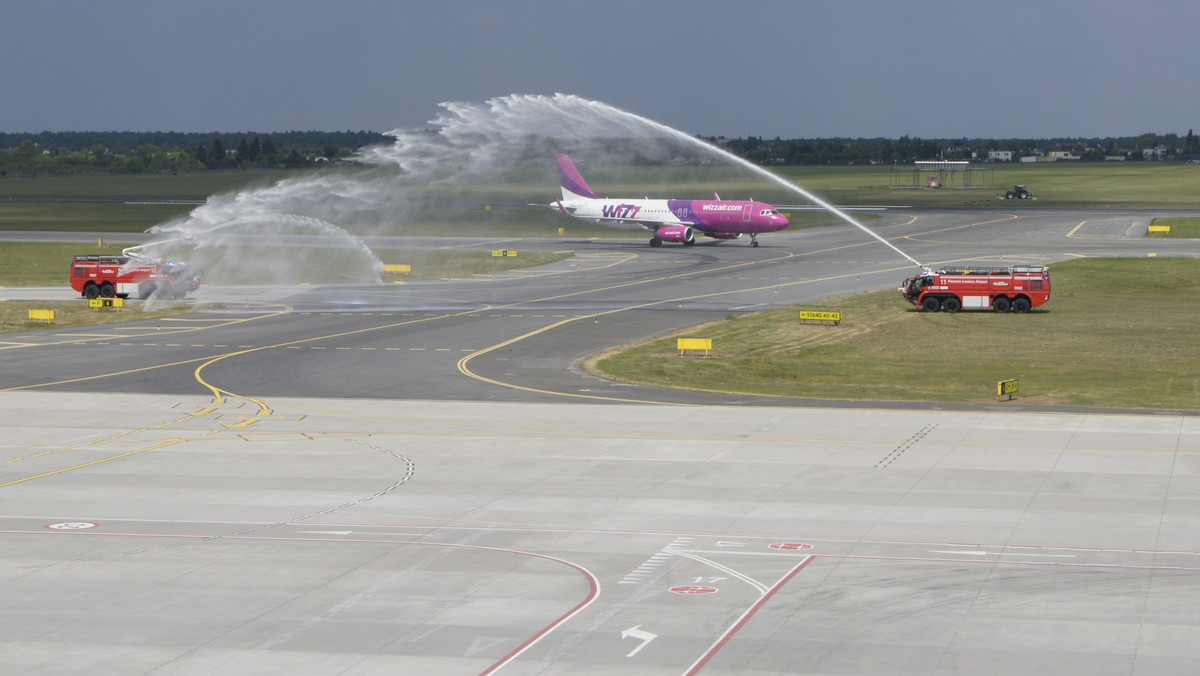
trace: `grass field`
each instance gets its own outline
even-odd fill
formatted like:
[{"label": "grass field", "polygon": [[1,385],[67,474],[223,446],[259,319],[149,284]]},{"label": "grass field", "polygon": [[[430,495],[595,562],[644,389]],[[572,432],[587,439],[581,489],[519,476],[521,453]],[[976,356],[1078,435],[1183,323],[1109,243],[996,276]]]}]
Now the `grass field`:
[{"label": "grass field", "polygon": [[[771,170],[834,205],[991,206],[1013,209],[1064,206],[1091,206],[1188,208],[1200,207],[1200,166],[1151,162],[1065,163],[982,165],[991,172],[991,184],[983,188],[891,188],[893,166],[780,167]],[[6,204],[4,200],[112,200],[116,201],[203,200],[212,195],[306,175],[303,171],[249,172],[201,172],[176,175],[0,178],[0,230],[69,230],[89,232],[138,232],[191,211],[189,205],[76,204]],[[551,167],[539,173],[525,167],[511,172],[510,182],[468,186],[439,186],[409,190],[413,202],[424,205],[381,227],[376,223],[339,222],[335,224],[357,234],[401,234],[422,235],[555,237],[562,226],[570,237],[645,236],[637,231],[616,230],[569,219],[551,210],[516,207],[528,203],[547,204],[559,194]],[[597,167],[585,173],[593,187],[603,195],[645,195],[657,197],[706,198],[715,190],[727,198],[752,198],[785,205],[808,203],[802,196],[746,169],[727,167]],[[1039,198],[1034,201],[999,201],[996,195],[1014,184],[1026,184]],[[794,229],[838,222],[835,217],[813,212],[794,212]]]},{"label": "grass field", "polygon": [[[52,328],[66,328],[114,324],[132,321],[149,320],[193,312],[193,303],[174,303],[150,312],[142,311],[137,303],[131,303],[130,307],[119,309],[91,309],[87,301],[82,299],[78,301],[60,302],[26,302],[6,301],[0,302],[0,333],[5,333]],[[29,319],[30,309],[51,310],[55,311],[55,320],[51,323]]]},{"label": "grass field", "polygon": [[[240,260],[287,259],[285,269],[292,268],[298,271],[294,277],[276,272],[264,274],[258,266],[231,263],[227,268],[216,262],[204,265],[206,278],[218,284],[258,284],[282,282],[327,283],[345,282],[349,278],[362,279],[362,270],[350,270],[350,266],[363,267],[362,258],[347,251],[297,247],[274,247],[242,247]],[[96,244],[21,242],[0,242],[0,286],[69,286],[68,272],[73,256],[86,254],[119,255],[129,244],[105,242],[103,246]],[[505,270],[542,265],[567,258],[570,254],[541,251],[519,251],[517,256],[494,257],[489,251],[450,250],[420,251],[383,249],[374,252],[381,262],[412,265],[411,273],[398,279],[431,279],[493,273]]]},{"label": "grass field", "polygon": [[[205,278],[223,284],[320,284],[362,281],[372,273],[363,269],[363,258],[346,251],[305,248],[270,247],[260,251],[242,250],[243,260],[286,260],[287,265],[271,268],[226,264],[219,257],[205,268]],[[519,251],[517,256],[494,257],[488,252],[459,250],[438,251],[381,250],[374,253],[383,263],[406,263],[412,267],[411,274],[396,276],[385,274],[382,281],[388,283],[452,277],[460,278],[546,264],[567,258],[570,254],[541,251]],[[91,254],[118,255],[128,244],[112,243],[83,245],[66,243],[0,242],[0,286],[69,286],[68,271],[74,255]],[[0,302],[0,333],[47,328],[47,323],[28,321],[28,309],[54,309],[58,315],[54,327],[69,327],[146,319],[189,311],[191,304],[176,305],[162,312],[143,313],[138,302],[132,302],[124,311],[92,311],[83,299],[69,302]]]},{"label": "grass field", "polygon": [[1156,232],[1147,234],[1149,237],[1158,238],[1177,238],[1200,239],[1200,218],[1178,217],[1155,219],[1153,224],[1170,226],[1170,231],[1165,233]]},{"label": "grass field", "polygon": [[997,381],[1016,378],[1020,381],[1019,399],[1026,404],[1195,410],[1200,407],[1200,301],[1200,260],[1159,257],[1155,259],[1083,259],[1052,265],[1053,295],[1049,303],[1026,315],[989,312],[923,313],[908,305],[895,290],[830,300],[810,309],[841,310],[845,321],[839,326],[800,323],[796,308],[725,320],[679,333],[678,337],[713,338],[713,356],[679,358],[672,335],[592,360],[588,367],[602,375],[620,380],[694,389],[828,399],[963,402],[994,402]]},{"label": "grass field", "polygon": [[[967,189],[953,188],[927,189],[889,188],[893,168],[878,166],[828,167],[780,167],[777,173],[809,189],[833,204],[937,206],[967,206],[990,205],[1016,209],[1038,207],[1077,206],[1191,208],[1200,206],[1200,165],[1150,162],[1083,163],[1075,162],[1030,164],[1014,163],[981,165],[992,169],[992,187]],[[996,195],[1017,184],[1026,185],[1039,199],[1029,201],[997,200]]]}]

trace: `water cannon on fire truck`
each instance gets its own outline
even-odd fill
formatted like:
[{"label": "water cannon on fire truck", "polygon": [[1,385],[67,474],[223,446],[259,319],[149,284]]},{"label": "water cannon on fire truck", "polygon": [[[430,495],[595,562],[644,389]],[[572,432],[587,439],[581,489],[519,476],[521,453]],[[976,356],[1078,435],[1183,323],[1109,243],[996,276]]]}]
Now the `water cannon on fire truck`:
[{"label": "water cannon on fire truck", "polygon": [[161,298],[180,299],[200,287],[201,270],[180,262],[152,258],[139,251],[139,247],[131,247],[124,250],[121,255],[85,255],[75,256],[71,265],[70,280],[72,288],[88,299],[120,297],[125,298],[135,293],[140,299]]},{"label": "water cannon on fire truck", "polygon": [[1049,301],[1051,290],[1050,270],[1044,266],[1019,265],[1010,267],[958,268],[946,268],[935,271],[927,268],[919,275],[904,280],[899,290],[907,301],[927,312],[957,312],[964,309],[990,309],[996,312],[1008,312],[1025,313]]}]

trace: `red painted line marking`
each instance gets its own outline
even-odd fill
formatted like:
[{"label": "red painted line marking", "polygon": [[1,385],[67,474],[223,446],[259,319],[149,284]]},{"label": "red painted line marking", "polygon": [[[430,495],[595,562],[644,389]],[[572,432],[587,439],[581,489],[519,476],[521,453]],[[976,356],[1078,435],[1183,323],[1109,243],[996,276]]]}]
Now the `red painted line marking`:
[{"label": "red painted line marking", "polygon": [[685,676],[691,676],[699,672],[760,609],[785,585],[817,557],[808,556],[791,570],[772,587],[733,624],[726,631],[685,673]]},{"label": "red painted line marking", "polygon": [[545,627],[540,631],[503,658],[481,673],[481,676],[495,673],[525,652],[561,625],[595,601],[599,594],[600,589],[598,579],[590,571],[574,563],[553,557],[534,553],[522,552],[528,555],[546,559],[567,565],[584,574],[589,580],[590,588],[588,596],[582,601],[569,611]]},{"label": "red painted line marking", "polygon": [[[482,672],[481,676],[495,673],[532,647],[560,626],[589,606],[598,598],[600,591],[599,580],[591,571],[580,565],[567,560],[544,554],[504,548],[450,543],[426,542],[411,542],[375,539],[341,539],[231,535],[227,536],[208,536],[130,533],[105,533],[70,531],[75,536],[130,537],[147,537],[203,540],[218,537],[225,541],[304,542],[320,543],[379,544],[400,547],[441,547],[519,555],[541,559],[565,565],[578,571],[589,581],[589,591],[585,598],[564,614],[547,625],[503,658]],[[0,530],[0,534],[51,534],[46,531],[6,531]]]}]

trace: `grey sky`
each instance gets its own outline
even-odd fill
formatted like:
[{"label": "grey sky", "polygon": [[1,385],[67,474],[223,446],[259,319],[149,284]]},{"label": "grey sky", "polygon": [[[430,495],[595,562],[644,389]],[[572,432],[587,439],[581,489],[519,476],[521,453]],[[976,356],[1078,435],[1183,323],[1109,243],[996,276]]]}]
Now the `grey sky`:
[{"label": "grey sky", "polygon": [[654,0],[367,1],[259,0],[0,0],[0,132],[85,130],[192,131],[378,130],[421,127],[438,112],[441,101],[479,101],[512,93],[569,93],[596,99],[693,134],[774,137],[1022,137],[1134,135],[1147,132],[1184,134],[1200,124],[1199,48],[1200,3],[1195,0],[1061,0],[958,1]]}]

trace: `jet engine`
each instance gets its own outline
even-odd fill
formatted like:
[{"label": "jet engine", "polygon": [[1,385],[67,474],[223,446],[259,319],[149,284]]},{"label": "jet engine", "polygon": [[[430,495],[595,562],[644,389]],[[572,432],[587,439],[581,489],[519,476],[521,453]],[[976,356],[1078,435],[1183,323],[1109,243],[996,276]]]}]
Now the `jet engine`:
[{"label": "jet engine", "polygon": [[707,233],[709,237],[717,239],[726,240],[737,239],[741,237],[742,233],[718,232],[714,232],[712,233]]},{"label": "jet engine", "polygon": [[693,245],[695,241],[694,231],[691,227],[683,225],[671,225],[659,229],[655,234],[655,238],[662,241],[683,243],[685,245]]}]

